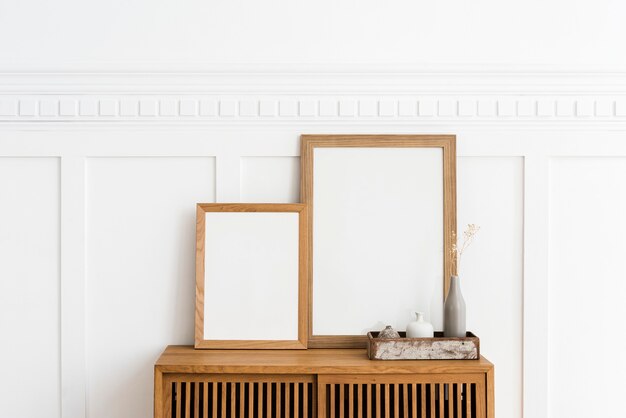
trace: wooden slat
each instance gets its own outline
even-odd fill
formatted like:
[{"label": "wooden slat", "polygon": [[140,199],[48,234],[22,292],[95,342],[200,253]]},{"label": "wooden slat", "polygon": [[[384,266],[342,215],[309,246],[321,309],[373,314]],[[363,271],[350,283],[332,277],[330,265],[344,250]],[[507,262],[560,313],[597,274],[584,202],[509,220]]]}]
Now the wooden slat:
[{"label": "wooden slat", "polygon": [[217,407],[218,401],[218,385],[219,383],[214,381],[212,384],[212,414],[211,418],[218,418],[218,411]]},{"label": "wooden slat", "polygon": [[222,418],[226,418],[226,413],[227,409],[226,405],[227,401],[227,397],[226,393],[227,389],[227,384],[225,383],[220,383],[222,391],[221,402],[221,416]]},{"label": "wooden slat", "polygon": [[457,390],[456,402],[457,406],[457,418],[462,418],[462,393],[463,385],[464,384],[460,383],[455,385]]},{"label": "wooden slat", "polygon": [[258,417],[261,418],[263,417],[263,397],[265,392],[264,388],[264,384],[262,382],[258,382],[260,383],[257,383],[258,387]]},{"label": "wooden slat", "polygon": [[180,382],[176,382],[175,386],[176,396],[176,418],[180,418],[182,413],[182,383]]},{"label": "wooden slat", "polygon": [[208,418],[210,417],[208,409],[208,390],[209,382],[205,382],[202,384],[203,400],[203,414],[202,418]]},{"label": "wooden slat", "polygon": [[447,385],[448,391],[448,418],[454,418],[454,399],[455,401],[454,392],[454,384],[449,384]]},{"label": "wooden slat", "polygon": [[313,418],[308,415],[308,390],[309,384],[304,382],[303,387],[303,394],[302,398],[303,410],[303,417],[308,418]]},{"label": "wooden slat", "polygon": [[[414,418],[418,418],[417,411],[417,395],[418,385],[414,383],[414,384],[411,385],[411,391],[412,405],[411,416]],[[419,385],[422,386],[424,385]]]},{"label": "wooden slat", "polygon": [[[324,418],[328,416],[327,409],[327,400],[329,395],[327,390],[324,390],[329,386],[324,383],[321,383],[318,378],[317,384],[313,384],[312,387],[311,405],[314,412],[311,418],[317,417],[315,410],[315,404],[319,404],[318,412],[320,417],[324,417]],[[318,395],[315,394],[317,390]]]},{"label": "wooden slat", "polygon": [[348,395],[349,401],[349,412],[348,416],[351,418],[354,418],[354,386],[353,384],[349,384],[349,397]]},{"label": "wooden slat", "polygon": [[194,418],[200,418],[199,414],[200,396],[200,384],[201,383],[197,382],[194,385]]},{"label": "wooden slat", "polygon": [[335,418],[335,385],[333,384],[329,384],[330,400],[329,407],[330,411],[330,418]]},{"label": "wooden slat", "polygon": [[472,405],[472,392],[471,388],[472,384],[467,383],[469,384],[466,384],[466,394],[467,398],[466,405],[466,410],[467,418],[473,418],[472,413],[471,415]]},{"label": "wooden slat", "polygon": [[282,402],[281,398],[282,392],[282,383],[277,383],[276,390],[276,418],[281,418],[282,414]]},{"label": "wooden slat", "polygon": [[372,418],[372,405],[373,401],[372,396],[372,385],[367,383],[366,388],[367,397],[366,414],[367,418]]},{"label": "wooden slat", "polygon": [[386,384],[384,385],[385,403],[385,418],[390,418],[390,384]]},{"label": "wooden slat", "polygon": [[291,397],[291,392],[290,388],[291,384],[290,383],[286,383],[284,384],[285,388],[285,394],[284,411],[284,415],[289,418],[290,407]]},{"label": "wooden slat", "polygon": [[240,391],[239,400],[239,413],[237,416],[241,418],[244,418],[245,411],[246,395],[246,389],[248,385],[247,383],[243,382],[239,384]]},{"label": "wooden slat", "polygon": [[443,383],[439,384],[439,417],[441,418],[445,418],[444,411],[444,403],[445,399],[444,390],[445,385]]},{"label": "wooden slat", "polygon": [[236,389],[237,385],[240,385],[237,383],[231,383],[231,406],[230,410],[231,412],[230,414],[231,418],[235,418],[236,416],[236,402],[237,398],[236,393]]},{"label": "wooden slat", "polygon": [[[311,418],[317,417],[318,415],[317,408],[317,404],[316,399],[318,399],[318,385],[313,384],[312,387],[312,398],[311,402],[312,406],[312,416]],[[324,414],[320,413],[320,416],[325,416]]]},{"label": "wooden slat", "polygon": [[156,412],[154,418],[172,418],[172,405],[173,387],[172,382],[167,379],[163,379],[165,383],[164,384],[164,397],[163,410],[162,414]]},{"label": "wooden slat", "polygon": [[427,415],[426,404],[426,384],[422,383],[421,385],[420,383],[421,391],[421,413],[420,418],[427,418],[426,413]]},{"label": "wooden slat", "polygon": [[399,418],[399,391],[400,385],[398,384],[393,384],[394,392],[394,415],[393,415],[395,418]]},{"label": "wooden slat", "polygon": [[435,408],[435,400],[436,394],[435,390],[436,390],[435,384],[430,384],[430,402],[431,414],[431,418],[437,418],[435,414],[436,413]]},{"label": "wooden slat", "polygon": [[[356,393],[357,393],[357,399],[359,402],[357,406],[357,418],[363,418],[363,385],[359,383]],[[369,398],[367,401],[370,402]]]},{"label": "wooden slat", "polygon": [[409,410],[408,412],[409,405],[408,401],[409,397],[408,392],[408,384],[405,383],[403,386],[403,417],[405,418],[409,418]]},{"label": "wooden slat", "polygon": [[345,385],[338,385],[339,391],[340,392],[339,397],[339,418],[344,418],[345,402]]},{"label": "wooden slat", "polygon": [[376,399],[377,405],[376,403],[375,417],[377,418],[381,416],[382,412],[381,394],[382,390],[382,385],[380,384],[376,384]]},{"label": "wooden slat", "polygon": [[187,382],[184,383],[186,391],[185,389],[186,394],[185,399],[185,418],[190,418],[190,409],[191,387],[191,383]]},{"label": "wooden slat", "polygon": [[272,384],[268,382],[267,387],[267,418],[271,418],[272,416]]},{"label": "wooden slat", "polygon": [[300,383],[294,383],[294,390],[293,399],[294,409],[294,413],[293,417],[295,418],[299,418],[300,414],[299,413],[300,404],[299,399],[300,393],[299,395],[300,389],[300,388],[305,386],[304,384]]},{"label": "wooden slat", "polygon": [[249,382],[248,385],[248,418],[253,418],[254,414],[254,391],[255,383],[253,382]]},{"label": "wooden slat", "polygon": [[291,383],[285,383],[285,416],[289,418],[289,404],[291,401]]}]

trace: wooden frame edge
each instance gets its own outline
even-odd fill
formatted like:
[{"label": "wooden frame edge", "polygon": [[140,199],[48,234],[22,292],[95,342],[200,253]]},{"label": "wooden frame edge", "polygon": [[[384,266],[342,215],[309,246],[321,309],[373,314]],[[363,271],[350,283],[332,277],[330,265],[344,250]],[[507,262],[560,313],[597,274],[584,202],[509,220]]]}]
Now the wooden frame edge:
[{"label": "wooden frame edge", "polygon": [[201,204],[197,204],[196,209],[196,292],[195,321],[194,344],[197,349],[201,341],[202,341],[204,325],[203,315],[204,311],[204,254],[205,232],[205,213]]}]

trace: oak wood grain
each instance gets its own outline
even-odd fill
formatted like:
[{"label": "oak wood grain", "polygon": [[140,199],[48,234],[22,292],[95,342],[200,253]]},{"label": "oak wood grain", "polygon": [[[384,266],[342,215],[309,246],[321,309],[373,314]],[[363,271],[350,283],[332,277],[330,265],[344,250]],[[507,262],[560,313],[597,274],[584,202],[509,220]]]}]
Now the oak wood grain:
[{"label": "oak wood grain", "polygon": [[354,373],[452,373],[485,372],[494,366],[483,357],[477,360],[413,360],[375,361],[369,360],[365,349],[320,349],[298,350],[196,350],[191,346],[168,346],[156,363],[156,368],[162,372],[199,373],[254,373],[277,374],[331,374]]}]

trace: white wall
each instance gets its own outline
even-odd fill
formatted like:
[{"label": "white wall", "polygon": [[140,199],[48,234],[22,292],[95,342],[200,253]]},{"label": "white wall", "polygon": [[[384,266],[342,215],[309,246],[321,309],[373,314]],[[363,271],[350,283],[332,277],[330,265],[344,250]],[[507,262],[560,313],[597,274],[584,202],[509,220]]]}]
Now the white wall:
[{"label": "white wall", "polygon": [[117,418],[152,416],[152,364],[167,344],[191,344],[193,331],[194,207],[195,202],[296,202],[299,198],[299,133],[454,133],[458,139],[458,225],[475,222],[483,228],[465,260],[462,286],[468,306],[469,327],[481,337],[481,352],[496,364],[496,402],[498,418],[577,418],[617,414],[625,365],[618,352],[594,356],[579,335],[611,335],[617,348],[625,341],[619,334],[626,308],[619,300],[624,290],[620,262],[626,225],[623,220],[626,184],[626,82],[625,27],[626,3],[616,0],[488,1],[271,1],[109,1],[105,2],[6,0],[0,6],[0,357],[7,359],[0,388],[0,409],[9,417]]},{"label": "white wall", "polygon": [[522,65],[557,67],[626,68],[626,57],[620,53],[624,36],[623,20],[626,13],[626,6],[621,0],[536,0],[516,1],[480,0],[469,2],[461,0],[428,1],[422,0],[395,0],[382,2],[374,0],[274,0],[270,1],[184,0],[95,1],[63,0],[52,2],[37,0],[4,0],[0,12],[0,50],[2,54],[2,69],[11,70],[77,69],[86,70],[144,70],[204,68],[213,64],[281,64],[354,65],[368,63],[393,68],[393,64],[439,65],[443,64],[508,65],[515,71]]},{"label": "white wall", "polygon": [[[363,128],[333,124],[280,127],[258,125],[254,129],[168,126],[157,130],[126,125],[121,128],[90,127],[82,130],[50,127],[36,131],[3,130],[0,136],[3,177],[3,261],[3,298],[13,301],[22,293],[23,303],[3,303],[3,354],[20,360],[7,370],[11,383],[25,378],[20,363],[35,357],[46,402],[22,406],[25,391],[10,385],[1,400],[12,416],[115,417],[151,416],[152,365],[165,345],[193,343],[194,263],[194,202],[214,202],[218,196],[253,196],[255,201],[298,201],[298,133],[303,132],[444,132],[439,128],[417,126],[399,129],[392,123]],[[604,131],[552,131],[517,127],[512,134],[495,127],[479,128],[450,122],[445,132],[457,132],[459,148],[458,170],[459,223],[477,222],[483,229],[465,259],[463,288],[468,306],[469,327],[481,337],[481,352],[496,364],[497,417],[587,417],[596,403],[584,393],[599,395],[609,386],[618,391],[625,362],[605,356],[598,371],[598,360],[588,356],[586,345],[574,345],[574,336],[599,324],[607,334],[620,327],[620,318],[626,311],[619,303],[619,236],[626,228],[619,219],[626,176],[624,134]],[[603,400],[604,412],[616,411],[619,396]],[[591,390],[573,377],[605,383]],[[59,201],[63,210],[74,211],[74,220],[58,214]],[[14,245],[21,239],[44,247],[35,251],[31,245]],[[59,182],[82,184],[78,187],[59,187]],[[84,246],[73,243],[77,236],[84,236]],[[34,158],[54,154],[61,158]]]}]

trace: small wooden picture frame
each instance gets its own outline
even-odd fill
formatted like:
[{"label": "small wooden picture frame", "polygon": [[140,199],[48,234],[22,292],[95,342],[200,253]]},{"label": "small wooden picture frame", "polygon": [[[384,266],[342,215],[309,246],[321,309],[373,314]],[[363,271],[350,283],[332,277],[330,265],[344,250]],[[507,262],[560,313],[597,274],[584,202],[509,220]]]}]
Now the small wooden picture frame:
[{"label": "small wooden picture frame", "polygon": [[307,206],[303,204],[197,204],[195,348],[211,349],[307,349],[308,333],[308,217]]}]

